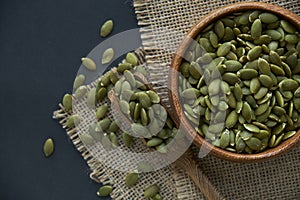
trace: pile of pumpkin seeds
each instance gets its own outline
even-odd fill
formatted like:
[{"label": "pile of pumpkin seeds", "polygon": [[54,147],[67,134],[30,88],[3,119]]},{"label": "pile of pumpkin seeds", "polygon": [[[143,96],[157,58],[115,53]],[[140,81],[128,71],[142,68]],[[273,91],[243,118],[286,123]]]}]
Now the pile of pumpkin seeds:
[{"label": "pile of pumpkin seeds", "polygon": [[300,120],[299,116],[300,108],[300,35],[294,26],[288,22],[271,13],[256,10],[243,13],[235,13],[225,17],[209,25],[196,37],[195,42],[191,44],[180,67],[179,90],[185,115],[198,133],[215,146],[237,153],[256,153],[277,146],[283,141],[293,136],[300,125]]},{"label": "pile of pumpkin seeds", "polygon": [[[134,74],[139,74],[143,79],[147,72],[142,66],[138,66],[139,63],[135,53],[128,53],[124,62],[119,64],[117,68],[112,69],[99,78],[96,87],[89,90],[85,84],[85,77],[82,73],[76,77],[74,81],[74,95],[66,94],[63,98],[62,104],[66,112],[70,114],[65,124],[67,128],[73,128],[81,122],[81,117],[77,114],[72,114],[72,104],[74,99],[78,100],[83,99],[88,107],[95,110],[95,115],[98,121],[90,124],[88,134],[83,134],[79,136],[81,141],[86,145],[93,145],[99,141],[105,149],[116,148],[119,144],[118,138],[122,138],[122,141],[125,146],[130,147],[133,145],[135,139],[134,134],[138,137],[144,137],[147,132],[148,134],[146,139],[145,137],[146,145],[155,148],[160,152],[164,154],[167,150],[166,145],[177,131],[174,127],[173,121],[169,117],[164,107],[160,105],[160,98],[155,92],[149,89],[145,84],[140,81],[136,80]],[[108,115],[111,106],[106,103],[102,103],[112,90],[118,99],[119,111],[129,120],[133,120],[131,126],[133,133],[129,134],[123,131],[120,133],[120,129],[117,121],[111,121]],[[127,174],[125,181],[126,187],[131,187],[137,183],[139,178],[139,173],[147,172],[152,170],[137,169],[139,171]],[[158,194],[159,188],[157,185],[145,189],[145,198],[158,200],[163,198]],[[112,191],[113,187],[109,185],[105,185],[100,187],[97,193],[98,196],[108,196]],[[161,116],[165,116],[166,122],[163,121]],[[92,59],[88,58],[90,63],[94,63]],[[161,131],[158,129],[164,127]],[[117,136],[121,133],[121,137]]]}]

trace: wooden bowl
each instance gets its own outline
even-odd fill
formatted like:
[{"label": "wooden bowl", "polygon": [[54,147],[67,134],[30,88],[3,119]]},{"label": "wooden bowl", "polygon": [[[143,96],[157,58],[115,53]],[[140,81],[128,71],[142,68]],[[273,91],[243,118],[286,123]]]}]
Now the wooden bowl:
[{"label": "wooden bowl", "polygon": [[300,17],[290,11],[278,6],[273,5],[271,4],[255,2],[246,2],[244,3],[238,3],[223,7],[213,11],[205,16],[194,25],[187,34],[178,48],[174,56],[171,64],[171,68],[169,76],[169,95],[171,106],[175,113],[177,119],[186,130],[189,135],[194,138],[194,144],[199,147],[207,149],[211,155],[215,156],[221,159],[237,162],[254,162],[274,157],[286,152],[297,144],[300,139],[300,130],[292,137],[283,142],[275,148],[264,150],[263,152],[251,154],[241,154],[230,152],[214,146],[205,140],[193,129],[188,120],[183,113],[179,98],[178,97],[178,72],[182,61],[182,57],[189,46],[191,42],[191,38],[195,38],[206,26],[223,17],[236,12],[243,12],[251,10],[259,10],[271,12],[293,24],[300,30]]}]

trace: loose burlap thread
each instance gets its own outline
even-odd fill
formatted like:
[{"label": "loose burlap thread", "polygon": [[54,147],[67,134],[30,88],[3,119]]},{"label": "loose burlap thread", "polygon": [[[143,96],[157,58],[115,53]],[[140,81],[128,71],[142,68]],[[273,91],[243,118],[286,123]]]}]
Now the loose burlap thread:
[{"label": "loose burlap thread", "polygon": [[[243,1],[229,0],[200,0],[194,1],[178,0],[174,1],[158,0],[135,0],[134,4],[138,21],[141,28],[141,36],[145,54],[146,63],[149,70],[149,78],[151,83],[156,83],[156,89],[168,105],[167,87],[168,73],[172,57],[184,36],[195,22],[203,16],[213,10],[225,5]],[[198,161],[209,178],[218,188],[223,195],[230,199],[300,199],[300,192],[299,188],[300,182],[300,149],[299,146],[289,152],[273,160],[252,164],[238,164],[225,161],[209,156]],[[177,195],[178,199],[200,199],[200,192],[185,174],[183,170],[175,168],[175,178]],[[276,4],[292,11],[298,15],[300,14],[300,0],[264,0],[260,2]],[[194,147],[195,156],[199,150]]]},{"label": "loose burlap thread", "polygon": [[[166,1],[154,0],[150,1],[142,0],[136,0],[134,4],[139,24],[141,27],[141,35],[144,51],[137,50],[141,62],[144,62],[144,56],[146,61],[146,66],[149,73],[148,79],[154,86],[155,90],[159,93],[165,104],[169,105],[167,95],[167,82],[170,63],[173,54],[180,43],[184,35],[188,30],[198,19],[212,10],[224,5],[237,2],[232,0],[226,1],[217,0],[209,1],[202,0],[196,1],[187,1],[183,0],[171,1]],[[289,152],[275,159],[261,163],[249,164],[238,164],[220,160],[211,156],[208,156],[198,161],[211,181],[217,186],[221,193],[229,199],[300,199],[300,191],[298,186],[300,183],[300,148],[298,146]],[[188,200],[203,199],[202,195],[192,182],[186,175],[183,170],[177,168],[172,165],[158,171],[140,175],[140,180],[136,187],[130,188],[126,187],[124,181],[126,173],[117,171],[108,167],[97,158],[98,151],[97,148],[88,148],[80,141],[77,129],[67,129],[64,125],[69,114],[64,112],[63,106],[62,108],[54,113],[54,118],[61,118],[60,122],[66,130],[68,135],[91,169],[90,177],[94,180],[101,183],[113,185],[114,190],[111,196],[115,199],[143,199],[143,191],[149,184],[158,183],[161,187],[161,193],[164,199],[186,199]],[[296,0],[281,2],[283,1],[272,0],[268,1],[263,1],[277,4],[293,11],[299,15],[300,11],[300,2]],[[139,144],[132,149],[138,152],[143,151],[147,151]],[[84,100],[77,102],[78,110],[84,104]],[[84,131],[88,128],[88,124],[80,124]],[[94,88],[97,82],[93,82],[88,88]],[[196,156],[198,152],[198,148],[193,147]],[[91,117],[87,112],[84,117]],[[107,99],[102,103],[110,103]]]}]

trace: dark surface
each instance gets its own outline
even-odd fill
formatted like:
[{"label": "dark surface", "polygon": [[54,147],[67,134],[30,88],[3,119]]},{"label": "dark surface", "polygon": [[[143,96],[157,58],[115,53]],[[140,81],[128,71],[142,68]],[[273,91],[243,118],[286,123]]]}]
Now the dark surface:
[{"label": "dark surface", "polygon": [[[41,200],[65,200],[100,199],[96,194],[99,185],[88,178],[89,169],[82,157],[75,149],[58,122],[52,119],[52,112],[58,108],[58,104],[65,92],[71,92],[73,80],[80,65],[80,58],[85,55],[103,40],[99,35],[99,28],[106,19],[112,18],[115,23],[114,34],[137,27],[137,23],[131,1],[121,0],[117,1],[89,0],[74,1],[70,0],[0,0],[0,54],[1,60],[0,75],[1,106],[0,117],[0,132],[1,136],[0,143],[0,200]],[[48,159],[44,157],[42,149],[44,141],[47,137],[53,137],[56,147],[54,155]]]}]

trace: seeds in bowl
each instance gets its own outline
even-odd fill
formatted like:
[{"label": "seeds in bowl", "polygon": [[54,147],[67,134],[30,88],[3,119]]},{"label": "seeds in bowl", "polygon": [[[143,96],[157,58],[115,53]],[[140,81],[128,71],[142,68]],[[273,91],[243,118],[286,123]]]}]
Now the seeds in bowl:
[{"label": "seeds in bowl", "polygon": [[207,26],[194,40],[186,52],[180,68],[179,85],[179,91],[185,116],[198,133],[213,145],[232,152],[241,153],[257,153],[277,146],[283,141],[293,136],[300,125],[299,113],[300,109],[300,38],[299,31],[291,24],[273,13],[257,10],[241,13],[234,13],[224,17]]}]

